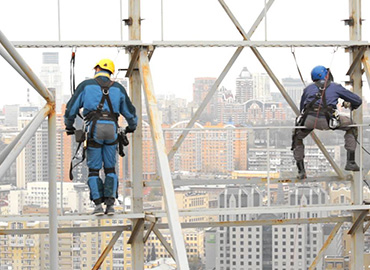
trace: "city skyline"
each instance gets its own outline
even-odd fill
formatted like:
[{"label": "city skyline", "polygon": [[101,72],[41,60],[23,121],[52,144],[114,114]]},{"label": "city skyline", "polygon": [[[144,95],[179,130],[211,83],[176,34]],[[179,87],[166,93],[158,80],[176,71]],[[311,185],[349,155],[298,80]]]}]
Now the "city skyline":
[{"label": "city skyline", "polygon": [[[14,41],[75,41],[126,41],[130,30],[141,30],[138,42],[165,41],[147,58],[145,45],[138,45],[140,52],[138,62],[141,78],[135,75],[129,77],[135,91],[145,90],[146,109],[140,105],[140,93],[130,91],[142,124],[134,135],[129,135],[130,143],[125,158],[120,160],[115,169],[119,178],[120,198],[116,201],[117,211],[113,218],[91,216],[92,205],[85,184],[86,172],[78,171],[77,183],[68,182],[67,159],[73,155],[76,143],[63,132],[63,105],[59,111],[63,93],[68,95],[71,48],[28,48],[18,49],[37,77],[43,69],[44,84],[52,72],[56,82],[47,86],[55,92],[56,110],[52,98],[47,92],[47,105],[29,126],[24,126],[35,112],[35,106],[8,105],[39,97],[18,74],[0,57],[0,69],[7,71],[2,74],[5,115],[0,113],[0,149],[4,149],[1,175],[6,175],[0,189],[0,212],[3,217],[0,223],[0,269],[61,269],[86,270],[101,263],[104,270],[152,269],[158,263],[157,258],[165,259],[171,255],[177,261],[166,261],[169,269],[203,270],[303,270],[310,266],[322,270],[328,268],[357,269],[370,267],[370,238],[368,218],[370,187],[367,182],[370,161],[361,153],[370,147],[368,120],[370,103],[365,102],[359,111],[353,114],[353,120],[361,125],[356,153],[361,168],[358,173],[348,174],[342,170],[345,149],[337,131],[317,132],[319,139],[309,137],[305,142],[306,148],[307,178],[302,181],[296,180],[291,150],[291,126],[297,112],[277,81],[282,83],[296,104],[301,90],[297,71],[302,71],[304,81],[309,82],[312,66],[323,65],[330,68],[336,81],[343,84],[350,79],[356,93],[362,93],[364,100],[370,93],[367,78],[356,66],[351,76],[345,75],[358,50],[368,49],[369,29],[365,11],[370,10],[370,3],[352,0],[340,6],[337,0],[277,1],[267,13],[267,0],[253,1],[225,1],[241,24],[236,28],[223,0],[179,0],[130,1],[116,0],[102,4],[97,0],[65,1],[18,0],[5,3],[0,12],[0,26],[5,36]],[[130,56],[134,56],[133,47],[85,48],[75,45],[78,60],[75,71],[77,84],[94,73],[93,68],[100,58],[110,58],[116,62],[116,77],[123,83]],[[242,26],[250,36],[243,39],[263,41],[262,47],[253,48],[220,45],[202,47],[206,41],[241,41]],[[214,94],[207,106],[199,105],[232,56],[242,51]],[[289,41],[303,41],[307,47],[266,46],[265,41]],[[355,47],[333,47],[323,42],[349,41],[349,35],[362,43]],[[195,40],[200,47],[162,46],[188,40]],[[270,67],[277,78],[273,84],[264,72]],[[257,29],[250,29],[257,16],[265,13]],[[140,3],[141,12],[127,11],[127,3],[132,8]],[[180,98],[161,100],[156,97],[175,94]],[[58,53],[58,68],[46,65],[53,63]],[[184,128],[190,119],[191,129],[187,135]],[[41,63],[41,54],[52,57]],[[257,61],[258,53],[265,59]],[[304,41],[315,41],[313,46]],[[132,216],[140,213],[138,220]],[[277,91],[275,83],[283,93]]]},{"label": "city skyline", "polygon": [[[197,3],[199,9],[191,9],[192,2],[179,2],[175,5],[170,1],[163,0],[164,20],[163,34],[161,30],[160,0],[142,4],[143,16],[142,39],[149,42],[162,39],[162,33],[164,40],[242,40],[241,36],[227,17],[218,2],[207,0]],[[348,40],[348,26],[345,26],[343,20],[348,18],[348,5],[338,5],[334,0],[322,1],[316,0],[299,3],[289,0],[273,4],[267,15],[267,28],[264,20],[253,35],[252,40],[295,40]],[[193,79],[197,77],[218,77],[233,53],[235,48],[214,48],[207,50],[203,48],[177,48],[167,49],[159,48],[153,55],[151,66],[156,94],[175,93],[189,100]],[[90,14],[80,14],[74,18],[68,12],[75,14],[84,4],[94,6],[95,1],[81,1],[77,3],[68,0],[61,2],[61,40],[127,40],[127,26],[122,25],[122,36],[119,19],[119,1],[112,2],[98,10],[93,9]],[[56,2],[43,3],[44,7],[55,11],[38,17],[31,13],[18,12],[15,14],[5,11],[21,4],[26,7],[31,4],[24,0],[6,2],[0,13],[0,22],[3,32],[11,41],[26,40],[58,40],[58,21],[56,16]],[[346,73],[349,67],[349,55],[341,48],[295,48],[296,57],[304,79],[309,82],[311,69],[316,65],[321,64],[331,68],[335,79],[342,84],[349,79]],[[92,68],[100,58],[112,58],[116,63],[117,69],[128,68],[128,57],[122,48],[76,48],[76,84],[88,77],[92,77],[93,72]],[[260,48],[261,53],[279,79],[299,76],[292,52],[293,48]],[[14,88],[17,95],[6,95],[0,102],[0,106],[6,104],[15,104],[20,99],[26,100],[26,89],[31,87],[0,57],[1,78],[8,78],[13,84],[3,83],[3,89]],[[245,65],[252,71],[260,73],[265,71],[248,48],[246,47],[222,83],[227,89],[235,88],[234,79]],[[252,5],[245,3],[230,3],[230,7],[247,32],[256,18],[256,14],[265,8],[262,0]],[[60,53],[60,61],[64,85],[63,94],[69,94],[69,64],[71,56],[71,48],[65,49],[47,49],[47,51],[56,51]],[[37,73],[41,68],[41,62],[38,54],[42,49],[18,49],[21,54],[32,69]],[[331,8],[335,4],[337,12],[325,13],[326,32],[322,26],[321,20],[310,20],[310,24],[303,24],[305,17]],[[108,30],[100,25],[92,27],[93,18],[103,11],[115,10],[107,21],[110,26]],[[363,40],[370,40],[370,29],[365,13],[362,28]],[[287,16],[281,16],[281,11],[294,8],[305,12],[291,13]],[[364,96],[369,100],[370,91],[365,76]],[[194,16],[192,21],[186,20],[186,10]],[[362,2],[362,10],[370,9],[368,2]],[[128,8],[123,4],[122,11],[125,18]],[[50,17],[48,24],[43,24],[42,18]],[[170,69],[174,58],[179,64]],[[278,91],[271,82],[272,92]],[[22,26],[26,26],[29,31],[23,31]],[[213,10],[206,14],[201,10]],[[41,1],[35,0],[33,4],[37,5]],[[125,72],[121,71],[119,76],[124,76]],[[279,29],[289,29],[289,31],[279,31]],[[31,89],[33,96],[38,94]],[[67,8],[72,4],[74,8]]]}]

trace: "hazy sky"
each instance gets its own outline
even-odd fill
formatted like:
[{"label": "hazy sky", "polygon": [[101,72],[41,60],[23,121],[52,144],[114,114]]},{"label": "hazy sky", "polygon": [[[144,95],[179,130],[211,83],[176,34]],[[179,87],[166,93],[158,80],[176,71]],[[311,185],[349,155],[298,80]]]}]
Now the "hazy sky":
[{"label": "hazy sky", "polygon": [[[267,14],[267,28],[263,21],[251,39],[260,40],[277,41],[283,40],[292,41],[317,41],[332,40],[343,41],[349,39],[349,30],[342,20],[349,18],[349,0],[276,0]],[[156,93],[173,93],[180,97],[191,98],[194,77],[218,77],[237,48],[157,48],[150,63]],[[217,0],[163,0],[164,7],[163,18],[164,22],[163,35],[165,41],[178,40],[242,40],[241,36]],[[60,0],[61,12],[61,40],[120,40],[120,0],[99,1],[95,0]],[[12,0],[1,1],[0,18],[0,29],[10,41],[58,41],[58,25],[57,0]],[[305,79],[309,80],[311,68],[319,64],[331,67],[336,81],[341,82],[349,79],[345,74],[349,67],[349,55],[341,47],[334,55],[334,48],[295,48],[299,65]],[[81,82],[84,78],[93,76],[93,67],[100,58],[110,58],[116,62],[116,68],[128,68],[128,58],[124,51],[116,48],[107,49],[77,48],[76,61],[76,83]],[[31,87],[0,56],[0,66],[1,92],[0,105],[26,102],[26,89]],[[290,48],[259,48],[263,57],[280,80],[285,77],[300,78]],[[142,41],[149,42],[161,40],[161,0],[141,0],[142,19]],[[32,69],[39,75],[43,51],[59,51],[64,83],[63,92],[69,94],[69,65],[71,49],[18,49]],[[264,6],[265,0],[225,0],[247,33]],[[221,85],[231,90],[235,90],[235,79],[245,65],[252,72],[265,72],[249,48],[245,48]],[[370,1],[362,1],[362,16],[364,20],[362,30],[362,40],[368,41],[370,36]],[[128,0],[122,0],[122,10],[123,18],[127,18]],[[370,91],[364,75],[364,92],[367,97]],[[128,28],[123,26],[123,40],[128,40]],[[37,97],[37,92],[31,90],[32,98]],[[271,81],[272,90],[276,89]]]}]

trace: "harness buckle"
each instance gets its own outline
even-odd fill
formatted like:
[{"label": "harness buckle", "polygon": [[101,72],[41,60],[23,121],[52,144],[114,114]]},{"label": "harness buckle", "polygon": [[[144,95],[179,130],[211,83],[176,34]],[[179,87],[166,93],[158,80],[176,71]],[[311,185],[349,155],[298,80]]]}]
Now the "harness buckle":
[{"label": "harness buckle", "polygon": [[109,95],[109,88],[106,88],[102,89],[102,91],[104,95]]}]

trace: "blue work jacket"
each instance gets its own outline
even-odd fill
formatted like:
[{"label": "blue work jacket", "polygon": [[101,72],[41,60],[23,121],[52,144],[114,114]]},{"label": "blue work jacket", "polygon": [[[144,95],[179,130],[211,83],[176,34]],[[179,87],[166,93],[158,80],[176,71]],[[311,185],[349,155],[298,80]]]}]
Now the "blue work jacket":
[{"label": "blue work jacket", "polygon": [[[99,84],[93,79],[88,79],[79,84],[75,92],[67,104],[66,111],[64,117],[65,126],[70,128],[73,126],[76,116],[81,108],[83,108],[82,114],[84,118],[89,112],[97,110],[97,108],[102,98],[103,93]],[[113,113],[118,115],[120,114],[124,116],[131,130],[136,130],[137,122],[136,110],[128,96],[126,90],[121,84],[115,82],[109,89],[109,97],[112,103]],[[109,81],[109,74],[104,71],[100,71],[93,77],[101,77],[104,81]],[[106,100],[103,107],[103,111],[110,111]]]},{"label": "blue work jacket", "polygon": [[[339,97],[345,101],[352,103],[351,104],[352,109],[356,109],[362,104],[362,100],[359,96],[348,90],[341,85],[333,82],[332,81],[325,91],[326,103],[327,106],[331,106],[334,109],[338,108],[337,107]],[[319,88],[313,83],[305,88],[302,95],[300,105],[300,111],[302,111],[308,103],[315,99],[317,92],[318,94]],[[314,105],[315,106],[323,106],[321,99],[318,99]]]}]

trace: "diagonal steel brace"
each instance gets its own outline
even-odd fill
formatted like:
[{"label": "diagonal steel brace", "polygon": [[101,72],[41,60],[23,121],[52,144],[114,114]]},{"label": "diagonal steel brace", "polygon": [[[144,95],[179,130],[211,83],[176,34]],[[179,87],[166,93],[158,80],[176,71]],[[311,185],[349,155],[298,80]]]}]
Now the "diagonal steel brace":
[{"label": "diagonal steel brace", "polygon": [[348,230],[348,234],[352,235],[353,234],[356,232],[360,225],[361,226],[363,224],[364,220],[366,217],[369,211],[367,210],[363,211],[361,213],[353,224],[349,231]]}]

